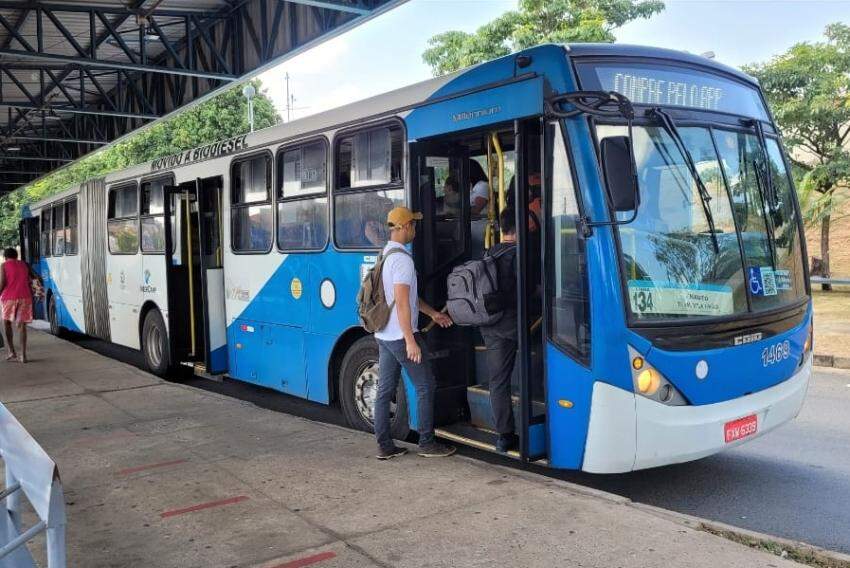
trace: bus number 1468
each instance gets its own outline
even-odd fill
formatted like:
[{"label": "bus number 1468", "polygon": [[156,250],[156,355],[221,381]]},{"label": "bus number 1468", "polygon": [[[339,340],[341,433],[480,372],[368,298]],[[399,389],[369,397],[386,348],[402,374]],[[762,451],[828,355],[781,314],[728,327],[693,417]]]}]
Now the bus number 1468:
[{"label": "bus number 1468", "polygon": [[786,340],[779,343],[776,343],[768,347],[764,348],[761,354],[762,362],[763,366],[766,367],[787,359],[790,355],[790,342]]}]

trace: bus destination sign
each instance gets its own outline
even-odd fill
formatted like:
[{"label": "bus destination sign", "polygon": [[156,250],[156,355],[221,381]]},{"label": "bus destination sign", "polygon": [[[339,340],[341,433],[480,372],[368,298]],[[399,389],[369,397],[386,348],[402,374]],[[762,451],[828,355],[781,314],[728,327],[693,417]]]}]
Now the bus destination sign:
[{"label": "bus destination sign", "polygon": [[651,76],[620,72],[614,74],[612,90],[624,95],[634,103],[639,104],[681,106],[711,110],[719,110],[724,91],[721,87],[686,81],[666,80]]},{"label": "bus destination sign", "polygon": [[223,156],[249,148],[246,142],[247,135],[241,135],[176,154],[154,160],[151,164],[151,171],[158,171],[177,167],[199,161]]},{"label": "bus destination sign", "polygon": [[762,119],[768,119],[757,88],[712,72],[670,65],[636,63],[632,64],[606,63],[577,65],[583,88],[617,92],[627,97],[632,103],[642,105],[680,107],[729,113]]}]

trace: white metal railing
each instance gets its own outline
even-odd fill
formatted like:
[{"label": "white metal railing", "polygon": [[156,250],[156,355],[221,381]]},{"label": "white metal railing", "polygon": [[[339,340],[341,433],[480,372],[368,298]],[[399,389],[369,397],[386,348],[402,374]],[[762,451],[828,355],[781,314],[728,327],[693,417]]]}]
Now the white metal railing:
[{"label": "white metal railing", "polygon": [[823,284],[846,285],[850,285],[850,278],[827,278],[819,276],[811,276],[810,280],[812,284]]},{"label": "white metal railing", "polygon": [[[0,568],[29,568],[37,565],[26,543],[42,532],[46,532],[46,553],[48,568],[66,568],[64,496],[57,466],[48,455],[4,405],[0,402],[0,453],[5,469],[5,486],[0,495]],[[21,494],[26,496],[39,520],[30,527],[22,531]]]}]

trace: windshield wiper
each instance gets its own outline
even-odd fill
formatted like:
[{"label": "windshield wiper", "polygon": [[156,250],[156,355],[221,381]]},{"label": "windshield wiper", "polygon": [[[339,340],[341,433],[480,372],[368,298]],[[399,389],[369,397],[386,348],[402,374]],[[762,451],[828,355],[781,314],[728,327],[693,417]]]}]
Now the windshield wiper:
[{"label": "windshield wiper", "polygon": [[[767,234],[768,247],[771,258],[771,264],[774,270],[776,269],[777,261],[775,238],[775,230],[771,216],[765,207],[762,207],[762,212],[765,223],[765,230]],[[753,168],[759,192],[763,195],[763,199],[767,199],[766,193],[769,191],[762,179],[762,173],[758,165],[754,163]],[[767,185],[773,186],[769,182]],[[768,173],[768,178],[770,178]]]},{"label": "windshield wiper", "polygon": [[748,122],[754,128],[761,152],[761,162],[755,164],[757,169],[761,169],[761,173],[765,176],[765,183],[763,188],[760,186],[763,191],[764,196],[767,200],[770,206],[771,210],[776,210],[778,203],[778,194],[774,185],[772,177],[770,173],[766,139],[764,132],[763,126],[760,120],[755,119]]},{"label": "windshield wiper", "polygon": [[753,158],[752,162],[758,188],[765,206],[762,209],[767,233],[768,246],[772,265],[775,271],[777,263],[777,258],[775,238],[775,228],[772,216],[778,206],[778,196],[769,167],[766,139],[761,121],[754,119],[745,122],[748,126],[752,126],[755,132],[759,147],[761,159]]},{"label": "windshield wiper", "polygon": [[716,254],[720,252],[716,228],[712,211],[710,206],[711,196],[704,184],[691,154],[684,142],[673,119],[666,112],[659,108],[654,108],[649,111],[649,116],[657,119],[671,138],[684,159],[687,167],[697,187],[705,217],[708,224],[713,246]]}]

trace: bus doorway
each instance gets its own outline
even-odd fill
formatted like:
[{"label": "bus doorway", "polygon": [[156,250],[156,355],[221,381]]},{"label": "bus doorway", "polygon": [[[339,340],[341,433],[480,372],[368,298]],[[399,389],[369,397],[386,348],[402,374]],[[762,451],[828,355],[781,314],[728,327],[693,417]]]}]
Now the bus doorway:
[{"label": "bus doorway", "polygon": [[[40,273],[40,269],[38,265],[40,261],[40,244],[39,240],[40,232],[40,217],[29,217],[20,221],[19,228],[20,259],[30,265],[34,272]],[[39,301],[35,301],[33,306],[34,312],[33,316],[37,319],[45,319],[45,311],[43,306],[44,302]]]},{"label": "bus doorway", "polygon": [[[414,202],[424,214],[414,247],[422,297],[437,308],[446,304],[446,278],[453,268],[470,260],[479,259],[503,239],[497,219],[504,208],[515,210],[517,240],[516,272],[517,280],[516,307],[517,311],[516,356],[511,382],[511,403],[518,443],[508,455],[528,461],[546,458],[545,394],[543,387],[543,337],[540,319],[542,299],[540,200],[541,134],[538,120],[529,120],[486,132],[466,133],[418,141],[413,148],[414,187],[419,190]],[[490,394],[490,370],[487,345],[478,327],[454,326],[447,329],[433,327],[424,334],[434,355],[433,363],[438,386],[434,412],[439,436],[484,449],[495,450],[497,434]]]},{"label": "bus doorway", "polygon": [[223,177],[217,176],[209,178],[199,178],[194,181],[166,188],[165,213],[167,242],[166,251],[169,315],[169,336],[172,362],[193,362],[196,374],[213,375],[225,373],[228,367],[227,361],[222,236],[222,203]]}]

